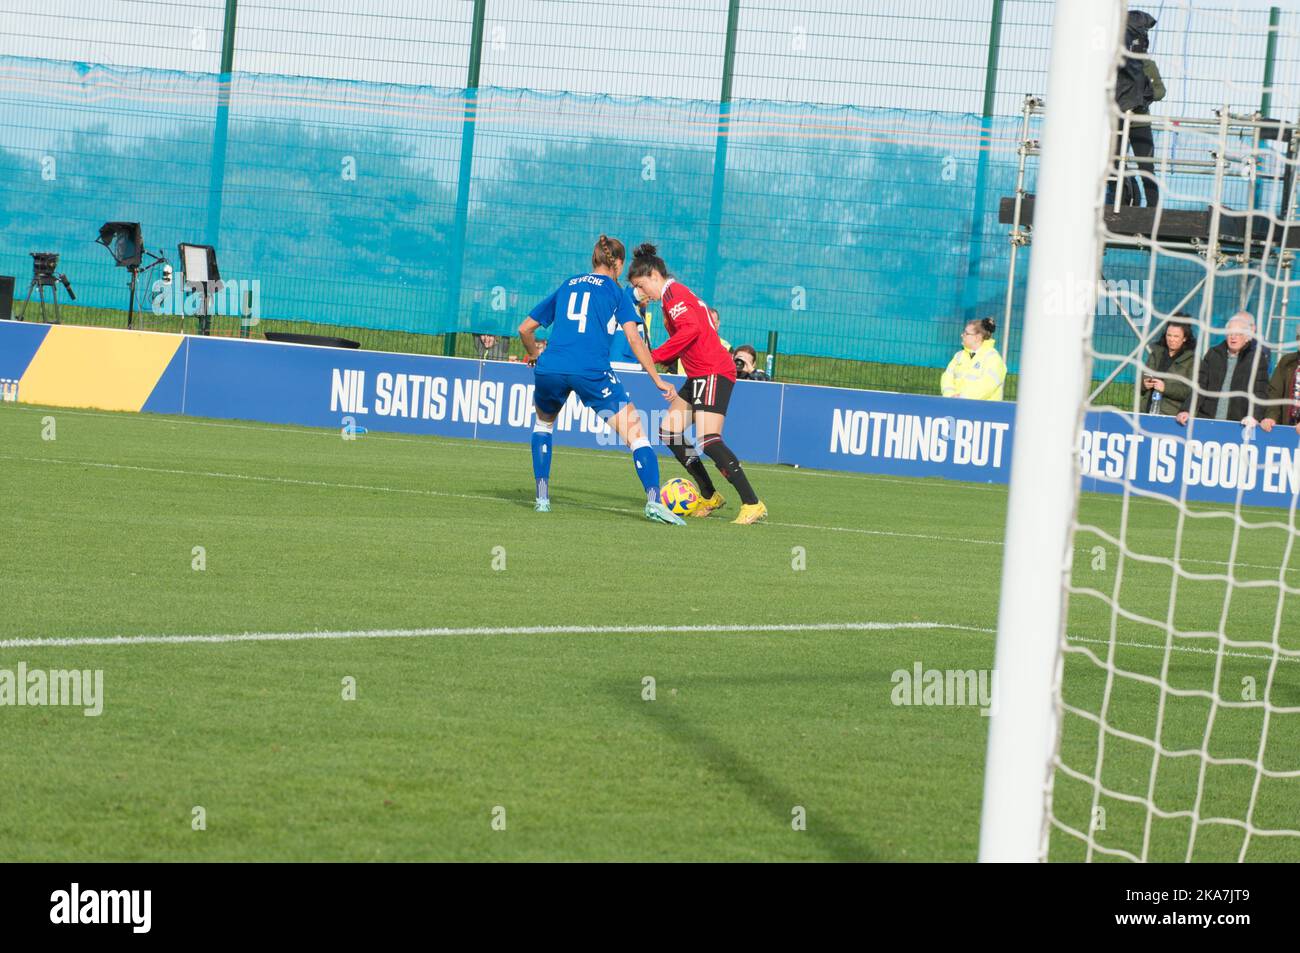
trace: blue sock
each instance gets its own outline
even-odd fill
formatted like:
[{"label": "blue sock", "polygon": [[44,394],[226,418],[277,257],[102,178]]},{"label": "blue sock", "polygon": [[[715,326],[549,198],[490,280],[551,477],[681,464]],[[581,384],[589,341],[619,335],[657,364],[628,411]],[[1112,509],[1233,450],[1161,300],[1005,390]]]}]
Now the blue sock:
[{"label": "blue sock", "polygon": [[657,501],[659,497],[659,472],[658,457],[647,441],[643,438],[633,444],[632,454],[637,474],[647,492],[647,501]]},{"label": "blue sock", "polygon": [[531,440],[533,471],[537,486],[537,499],[549,499],[549,477],[551,466],[553,431],[553,423],[545,423],[539,420],[535,424]]}]

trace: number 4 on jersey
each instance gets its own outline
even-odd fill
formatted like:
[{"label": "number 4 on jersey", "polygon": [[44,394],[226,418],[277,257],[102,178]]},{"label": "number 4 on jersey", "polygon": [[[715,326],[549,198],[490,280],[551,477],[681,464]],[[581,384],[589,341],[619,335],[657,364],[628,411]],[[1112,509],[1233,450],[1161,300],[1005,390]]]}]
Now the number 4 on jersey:
[{"label": "number 4 on jersey", "polygon": [[578,333],[585,333],[590,292],[582,292],[581,303],[580,309],[575,311],[575,305],[578,299],[578,292],[572,292],[569,297],[567,318],[578,322]]}]

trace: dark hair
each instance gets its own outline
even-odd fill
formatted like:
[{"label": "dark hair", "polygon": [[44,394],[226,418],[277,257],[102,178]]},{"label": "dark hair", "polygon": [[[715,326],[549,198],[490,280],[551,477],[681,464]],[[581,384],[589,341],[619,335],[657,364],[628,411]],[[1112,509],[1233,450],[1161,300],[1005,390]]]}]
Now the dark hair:
[{"label": "dark hair", "polygon": [[1167,330],[1171,327],[1179,327],[1183,332],[1185,341],[1183,346],[1184,350],[1195,347],[1196,341],[1192,329],[1190,316],[1184,312],[1177,312],[1166,323],[1160,334],[1160,339],[1163,343]]},{"label": "dark hair", "polygon": [[736,347],[733,351],[733,356],[743,351],[748,352],[753,359],[757,362],[757,352],[753,346],[747,344]]},{"label": "dark hair", "polygon": [[974,325],[978,327],[985,339],[992,337],[996,329],[996,322],[991,318],[986,317],[973,319],[966,321],[964,327],[968,327]]},{"label": "dark hair", "polygon": [[617,239],[601,233],[593,250],[592,257],[592,264],[593,268],[601,267],[614,268],[617,264],[625,259],[625,246]]},{"label": "dark hair", "polygon": [[656,271],[665,278],[669,275],[668,269],[662,258],[658,256],[656,246],[650,243],[643,243],[634,250],[633,261],[628,272],[628,280],[648,276],[652,271]]}]

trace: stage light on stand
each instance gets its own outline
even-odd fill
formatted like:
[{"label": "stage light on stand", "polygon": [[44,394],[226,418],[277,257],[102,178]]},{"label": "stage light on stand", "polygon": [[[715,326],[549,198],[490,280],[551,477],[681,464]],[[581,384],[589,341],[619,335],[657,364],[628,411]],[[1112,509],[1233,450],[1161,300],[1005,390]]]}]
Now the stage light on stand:
[{"label": "stage light on stand", "polygon": [[210,335],[212,296],[224,288],[219,272],[214,246],[185,243],[179,243],[178,254],[182,268],[184,289],[200,291],[202,298],[202,307],[197,316],[199,334]]},{"label": "stage light on stand", "polygon": [[[127,328],[133,328],[138,278],[159,265],[170,267],[161,252],[154,254],[144,249],[141,226],[135,222],[107,222],[100,228],[97,243],[102,244],[112,255],[117,266],[126,268],[130,274]],[[146,255],[153,260],[150,264],[142,268],[143,259]]]}]

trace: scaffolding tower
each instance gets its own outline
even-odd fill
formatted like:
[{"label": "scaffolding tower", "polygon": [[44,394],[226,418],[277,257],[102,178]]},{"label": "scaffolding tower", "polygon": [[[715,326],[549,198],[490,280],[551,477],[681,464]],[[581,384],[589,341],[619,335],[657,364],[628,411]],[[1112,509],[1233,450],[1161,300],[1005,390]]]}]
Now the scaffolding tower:
[{"label": "scaffolding tower", "polygon": [[[1253,299],[1258,331],[1264,343],[1285,341],[1296,252],[1300,247],[1300,227],[1294,183],[1300,139],[1296,134],[1300,122],[1230,112],[1225,106],[1210,117],[1168,117],[1129,112],[1121,115],[1107,185],[1112,197],[1103,211],[1105,247],[1197,257],[1203,263],[1204,273],[1168,312],[1179,312],[1200,292],[1205,326],[1209,326],[1217,280],[1235,277],[1238,283],[1238,310],[1249,310]],[[1023,99],[1015,194],[1000,199],[999,222],[1011,226],[1003,327],[1005,352],[1010,358],[1016,276],[1020,250],[1032,243],[1034,195],[1026,189],[1029,159],[1042,153],[1036,132],[1047,109],[1043,97],[1031,95]],[[1139,360],[1151,340],[1153,303],[1147,291],[1140,321],[1113,295],[1109,298],[1133,332],[1137,342],[1129,358]],[[1178,202],[1175,176],[1212,176],[1210,200],[1200,207],[1170,208],[1169,199]],[[1125,178],[1154,175],[1161,188],[1156,208],[1121,205]],[[1127,156],[1132,128],[1140,123],[1162,133],[1158,155],[1147,157]],[[1206,143],[1204,155],[1178,155],[1178,138],[1190,135]],[[1092,400],[1117,377],[1129,361],[1121,361],[1108,377],[1094,386]],[[1236,181],[1241,199],[1242,208],[1230,208],[1224,193]],[[1277,196],[1274,208],[1265,208],[1269,182]]]}]

